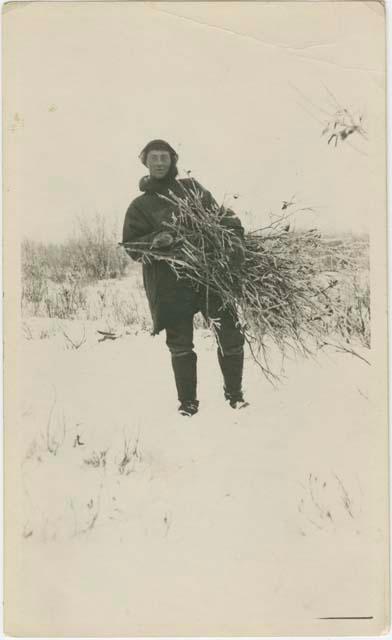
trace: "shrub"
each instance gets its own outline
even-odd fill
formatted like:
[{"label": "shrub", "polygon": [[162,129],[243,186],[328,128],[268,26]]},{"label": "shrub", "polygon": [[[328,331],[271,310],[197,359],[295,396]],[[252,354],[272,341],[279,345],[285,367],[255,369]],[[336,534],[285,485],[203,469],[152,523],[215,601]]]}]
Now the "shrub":
[{"label": "shrub", "polygon": [[80,281],[89,282],[104,279],[122,277],[127,273],[129,262],[125,252],[117,246],[118,238],[114,229],[108,230],[106,221],[103,216],[97,215],[93,220],[83,220],[79,218],[77,222],[77,232],[62,244],[36,242],[26,239],[22,242],[22,269],[23,281],[26,285],[26,294],[30,300],[42,300],[41,289],[42,282],[46,279],[56,283],[62,283],[71,277]]}]

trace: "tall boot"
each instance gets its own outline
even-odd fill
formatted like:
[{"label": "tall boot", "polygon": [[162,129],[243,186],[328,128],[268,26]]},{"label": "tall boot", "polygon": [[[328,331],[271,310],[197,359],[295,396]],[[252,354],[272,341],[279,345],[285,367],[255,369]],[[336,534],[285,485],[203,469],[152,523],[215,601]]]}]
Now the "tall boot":
[{"label": "tall boot", "polygon": [[194,415],[198,410],[199,403],[196,398],[197,382],[197,358],[196,353],[192,351],[183,355],[172,355],[172,366],[174,374],[178,397],[180,403],[179,412],[185,415]]},{"label": "tall boot", "polygon": [[223,355],[219,348],[217,349],[218,358],[224,381],[224,393],[225,397],[234,409],[238,403],[243,403],[244,399],[242,389],[242,382],[244,359],[244,354],[243,350],[239,353],[227,355]]}]

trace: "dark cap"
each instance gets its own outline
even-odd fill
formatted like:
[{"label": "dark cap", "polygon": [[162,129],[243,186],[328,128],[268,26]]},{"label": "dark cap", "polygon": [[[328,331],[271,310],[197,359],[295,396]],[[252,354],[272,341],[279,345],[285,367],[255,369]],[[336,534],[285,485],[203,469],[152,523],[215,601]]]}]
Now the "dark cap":
[{"label": "dark cap", "polygon": [[172,159],[172,163],[176,164],[178,159],[178,155],[174,149],[172,148],[170,144],[163,140],[159,139],[156,139],[151,141],[144,147],[139,156],[140,159],[145,166],[146,162],[147,155],[150,150],[165,150],[169,152]]}]

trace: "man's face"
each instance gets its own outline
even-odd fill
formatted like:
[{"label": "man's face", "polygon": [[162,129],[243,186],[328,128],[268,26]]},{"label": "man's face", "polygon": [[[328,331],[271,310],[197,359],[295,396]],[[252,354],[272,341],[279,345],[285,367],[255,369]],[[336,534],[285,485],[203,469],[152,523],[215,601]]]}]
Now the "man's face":
[{"label": "man's face", "polygon": [[152,150],[147,153],[146,163],[152,177],[157,178],[164,178],[167,174],[170,168],[171,164],[171,157],[169,152],[165,150],[160,150]]}]

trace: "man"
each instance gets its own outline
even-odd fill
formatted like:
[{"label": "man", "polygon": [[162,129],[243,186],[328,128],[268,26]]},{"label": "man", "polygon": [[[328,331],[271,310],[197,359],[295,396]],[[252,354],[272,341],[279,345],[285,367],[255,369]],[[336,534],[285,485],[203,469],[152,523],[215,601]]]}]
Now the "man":
[{"label": "man", "polygon": [[[167,261],[158,259],[143,259],[143,250],[157,250],[169,255],[176,245],[176,239],[164,224],[172,221],[175,205],[159,196],[169,196],[171,191],[179,197],[185,197],[188,188],[201,190],[203,204],[206,209],[217,204],[211,194],[192,179],[176,179],[178,155],[168,143],[162,140],[153,140],[144,148],[139,156],[142,162],[149,170],[149,175],[141,179],[139,186],[143,194],[132,201],[126,213],[123,230],[123,243],[127,243],[126,250],[133,259],[143,262],[143,281],[153,321],[153,333],[158,334],[161,330],[166,329],[166,342],[171,354],[172,366],[180,404],[179,411],[182,415],[191,416],[197,413],[199,405],[197,397],[197,356],[193,349],[193,316],[200,310],[206,320],[210,318],[219,321],[215,324],[218,342],[218,358],[224,380],[224,395],[232,408],[241,408],[246,405],[242,391],[242,379],[244,355],[244,337],[239,327],[237,318],[227,310],[222,310],[219,298],[207,292],[204,287],[196,287],[184,279],[179,279]],[[239,219],[229,210],[223,218],[226,225],[235,230],[238,237],[236,256],[243,259],[243,229]]]}]

